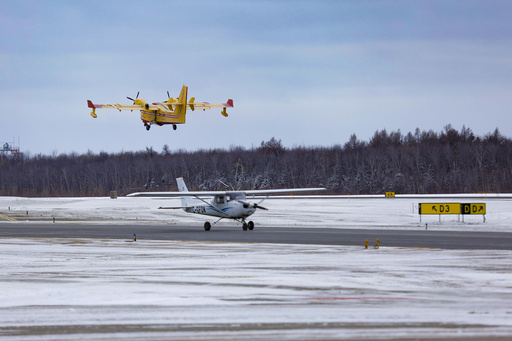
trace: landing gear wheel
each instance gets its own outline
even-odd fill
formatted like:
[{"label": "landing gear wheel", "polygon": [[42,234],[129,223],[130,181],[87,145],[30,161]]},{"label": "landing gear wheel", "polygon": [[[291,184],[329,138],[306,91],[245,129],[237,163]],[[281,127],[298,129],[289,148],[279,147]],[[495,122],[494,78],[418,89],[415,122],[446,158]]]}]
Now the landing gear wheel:
[{"label": "landing gear wheel", "polygon": [[176,130],[177,128],[177,127],[174,123],[173,125],[173,130]]},{"label": "landing gear wheel", "polygon": [[151,126],[149,124],[145,124],[145,127],[147,131],[149,131]]},{"label": "landing gear wheel", "polygon": [[205,221],[204,226],[205,231],[210,231],[211,227],[211,226],[210,222],[206,222]]},{"label": "landing gear wheel", "polygon": [[242,226],[243,230],[246,231],[247,231],[248,227],[248,224],[244,222]]},{"label": "landing gear wheel", "polygon": [[254,228],[254,223],[253,221],[249,221],[248,225],[248,229],[252,231]]}]

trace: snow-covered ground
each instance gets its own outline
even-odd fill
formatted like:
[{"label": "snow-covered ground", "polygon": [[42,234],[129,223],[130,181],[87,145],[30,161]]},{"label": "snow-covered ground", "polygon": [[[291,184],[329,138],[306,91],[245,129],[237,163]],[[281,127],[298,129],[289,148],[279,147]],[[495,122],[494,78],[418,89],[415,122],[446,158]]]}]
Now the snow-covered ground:
[{"label": "snow-covered ground", "polygon": [[154,241],[35,239],[0,239],[0,261],[2,265],[2,276],[0,282],[0,335],[3,340],[46,339],[86,339],[90,340],[115,339],[193,339],[197,340],[286,339],[388,339],[430,337],[468,337],[512,336],[512,277],[510,267],[512,251],[463,251],[395,248],[365,249],[361,247],[304,245],[254,244]]},{"label": "snow-covered ground", "polygon": [[[512,195],[498,195],[450,196],[446,197],[426,196],[402,196],[398,198],[385,198],[381,196],[337,196],[322,199],[318,197],[286,198],[271,198],[263,203],[269,211],[257,211],[251,218],[257,226],[276,226],[350,228],[363,228],[424,229],[427,222],[429,229],[512,232]],[[38,221],[50,223],[55,216],[56,223],[80,222],[95,223],[129,224],[148,223],[159,225],[187,225],[202,226],[205,220],[215,221],[216,218],[190,214],[180,210],[158,210],[162,206],[180,206],[180,198],[157,198],[123,197],[112,199],[106,197],[86,198],[38,198],[0,197],[0,214],[22,221]],[[467,215],[463,217],[458,215],[426,215],[418,216],[418,203],[438,202],[485,203],[487,212],[485,218],[481,215]],[[221,221],[221,225],[233,225],[233,221]]]},{"label": "snow-covered ground", "polygon": [[[139,339],[223,340],[230,339],[301,340],[455,338],[474,339],[494,337],[508,339],[512,337],[512,251],[450,250],[383,247],[376,249],[348,246],[334,246],[161,241],[137,241],[78,239],[27,239],[1,238],[0,243],[0,336],[1,340],[80,339],[88,340]],[[430,229],[448,229],[510,232],[511,202],[509,198],[460,199],[414,198],[385,199],[381,198],[281,199],[266,200],[269,211],[257,212],[252,219],[261,225],[422,229],[427,221]],[[18,198],[0,197],[0,215],[51,224],[54,215],[57,222],[144,223],[202,225],[204,218],[177,210],[157,210],[158,206],[171,206],[179,203],[171,199],[127,198]],[[487,206],[486,222],[479,216],[466,216],[464,224],[451,216],[423,216],[420,224],[417,209],[418,202],[485,202]]]}]

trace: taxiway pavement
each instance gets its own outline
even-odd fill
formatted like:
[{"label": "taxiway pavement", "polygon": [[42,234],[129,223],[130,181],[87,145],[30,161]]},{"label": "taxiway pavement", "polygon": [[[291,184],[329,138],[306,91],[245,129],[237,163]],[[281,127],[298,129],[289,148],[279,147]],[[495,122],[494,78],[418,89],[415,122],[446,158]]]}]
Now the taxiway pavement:
[{"label": "taxiway pavement", "polygon": [[437,231],[423,230],[410,230],[346,229],[314,227],[303,228],[277,227],[262,227],[258,226],[252,231],[244,231],[239,227],[218,226],[207,232],[200,226],[104,225],[88,224],[84,223],[76,224],[40,224],[16,222],[0,223],[0,237],[5,238],[84,238],[107,239],[123,239],[132,240],[135,235],[138,240],[171,240],[218,242],[263,243],[338,245],[365,245],[365,240],[368,240],[369,247],[375,246],[378,238],[381,246],[453,249],[512,250],[512,233],[502,232]]}]

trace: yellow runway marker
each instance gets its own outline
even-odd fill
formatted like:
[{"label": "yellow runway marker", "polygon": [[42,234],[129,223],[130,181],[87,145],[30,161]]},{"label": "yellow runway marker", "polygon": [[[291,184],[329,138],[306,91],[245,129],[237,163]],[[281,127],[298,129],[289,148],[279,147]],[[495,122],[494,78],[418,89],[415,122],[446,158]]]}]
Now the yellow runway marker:
[{"label": "yellow runway marker", "polygon": [[17,221],[16,219],[9,217],[5,215],[0,214],[0,218],[10,221]]}]

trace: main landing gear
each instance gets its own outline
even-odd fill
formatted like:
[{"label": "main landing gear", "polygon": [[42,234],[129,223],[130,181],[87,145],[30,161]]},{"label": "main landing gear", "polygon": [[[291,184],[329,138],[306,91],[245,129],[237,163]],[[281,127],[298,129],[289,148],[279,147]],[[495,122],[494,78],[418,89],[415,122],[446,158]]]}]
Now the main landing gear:
[{"label": "main landing gear", "polygon": [[[242,219],[242,228],[244,231],[251,230],[251,231],[253,230],[255,226],[253,221],[249,221],[247,224],[244,219],[243,221]],[[207,221],[207,222],[204,223],[204,230],[209,232],[212,226],[211,223]]]},{"label": "main landing gear", "polygon": [[254,225],[253,221],[249,221],[247,224],[244,220],[242,226],[242,227],[245,232],[248,229],[252,231],[254,229]]},{"label": "main landing gear", "polygon": [[[151,127],[151,125],[147,123],[144,123],[144,127],[145,127],[147,131],[149,131]],[[173,130],[177,130],[177,125],[175,124],[172,125],[173,129]]]}]

